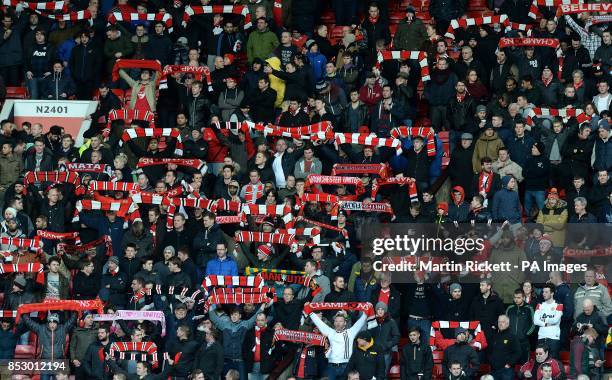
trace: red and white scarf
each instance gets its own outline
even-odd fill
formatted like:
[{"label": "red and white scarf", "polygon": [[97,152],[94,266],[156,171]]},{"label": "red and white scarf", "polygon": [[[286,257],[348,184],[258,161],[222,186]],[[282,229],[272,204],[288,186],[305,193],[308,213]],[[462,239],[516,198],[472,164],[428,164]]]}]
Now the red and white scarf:
[{"label": "red and white scarf", "polygon": [[213,287],[223,287],[223,288],[231,286],[234,287],[246,287],[263,289],[264,285],[264,279],[260,275],[252,276],[229,276],[213,275],[209,275],[204,279],[202,283],[202,287],[206,289]]},{"label": "red and white scarf", "polygon": [[[157,347],[154,342],[115,342],[110,346],[109,353],[110,356],[123,360],[133,360],[149,362],[149,360],[154,368],[158,366],[158,356]],[[142,354],[137,354],[133,351],[140,352]]]},{"label": "red and white scarf", "polygon": [[129,128],[124,130],[121,140],[119,143],[120,147],[124,142],[137,138],[148,138],[153,137],[157,138],[162,137],[168,137],[177,139],[176,145],[175,154],[181,156],[183,155],[183,146],[181,134],[179,129],[175,128]]},{"label": "red and white scarf", "polygon": [[415,51],[396,50],[392,51],[384,51],[378,52],[377,62],[379,66],[383,61],[388,60],[417,60],[419,64],[421,71],[421,78],[424,82],[430,80],[430,74],[427,56],[427,53],[424,51]]},{"label": "red and white scarf", "polygon": [[75,231],[76,232],[58,232],[43,230],[38,230],[36,235],[42,239],[57,241],[73,240],[75,244],[79,245],[81,244],[79,232]]},{"label": "red and white scarf", "polygon": [[381,138],[377,137],[375,133],[334,133],[334,139],[336,146],[343,144],[355,144],[364,146],[383,147],[393,148],[396,149],[396,154],[401,154],[401,143],[398,139],[392,138]]},{"label": "red and white scarf", "polygon": [[246,203],[253,204],[264,195],[264,184],[260,182],[256,184],[248,183],[245,187],[244,198]]},{"label": "red and white scarf", "polygon": [[173,164],[178,166],[187,167],[197,170],[204,174],[207,172],[207,166],[205,161],[198,159],[190,159],[168,158],[147,158],[141,157],[137,164],[137,168],[141,168],[151,166],[164,165]]},{"label": "red and white scarf", "polygon": [[323,193],[304,193],[301,198],[302,202],[334,203],[338,203],[340,201],[340,197],[336,195]]},{"label": "red and white scarf", "polygon": [[72,254],[81,254],[102,244],[106,245],[105,246],[105,254],[109,257],[113,255],[111,236],[107,235],[103,235],[103,236],[95,240],[88,243],[82,245],[78,245],[62,243],[58,243],[57,250],[59,256],[63,253]]},{"label": "red and white scarf", "polygon": [[35,10],[53,12],[57,11],[66,12],[68,11],[68,7],[64,1],[35,2],[30,2],[19,0],[3,0],[3,6],[10,6],[14,7],[20,4],[25,8]]},{"label": "red and white scarf", "polygon": [[470,26],[500,24],[504,26],[506,30],[517,30],[526,32],[528,36],[531,35],[532,27],[531,25],[517,23],[515,22],[510,22],[507,15],[503,14],[502,15],[478,17],[472,18],[463,18],[451,20],[451,22],[445,35],[448,38],[455,39],[455,30],[459,28],[466,28]]},{"label": "red and white scarf", "polygon": [[314,124],[296,127],[283,127],[270,124],[266,125],[260,124],[255,124],[255,130],[262,132],[266,136],[271,136],[286,137],[298,139],[304,139],[308,140],[311,139],[312,135],[322,134],[326,135],[327,139],[333,139],[333,131],[332,122],[325,121]]},{"label": "red and white scarf", "polygon": [[282,25],[282,0],[274,0],[272,13],[273,11],[273,16],[274,20],[277,25]]},{"label": "red and white scarf", "polygon": [[107,117],[107,127],[103,130],[103,134],[106,138],[110,135],[111,127],[112,122],[118,120],[124,120],[125,123],[128,124],[135,120],[147,121],[151,125],[154,121],[154,113],[150,111],[132,110],[134,109],[125,108],[124,109],[114,110],[110,111]]},{"label": "red and white scarf", "polygon": [[30,171],[25,173],[23,184],[26,188],[31,184],[43,182],[48,182],[69,183],[75,186],[80,185],[80,179],[78,173],[74,172],[60,171]]},{"label": "red and white scarf", "polygon": [[102,181],[93,180],[88,183],[88,188],[90,192],[99,191],[119,191],[128,193],[132,193],[139,192],[141,187],[136,183],[128,182],[124,182]]},{"label": "red and white scarf", "polygon": [[244,29],[248,29],[252,27],[251,16],[249,10],[247,6],[237,5],[234,6],[230,5],[199,6],[187,5],[184,10],[183,19],[183,25],[185,28],[187,24],[192,16],[204,14],[236,14],[241,15],[245,17],[244,24]]},{"label": "red and white scarf", "polygon": [[364,185],[359,177],[332,176],[321,175],[315,174],[311,174],[307,176],[305,184],[305,188],[309,188],[314,185],[351,185],[356,187],[356,191],[357,195],[363,194],[365,191]]},{"label": "red and white scarf", "polygon": [[79,219],[78,214],[85,210],[115,211],[118,217],[124,217],[129,216],[131,220],[135,221],[136,219],[140,219],[140,215],[138,210],[138,206],[131,199],[121,200],[115,200],[111,201],[106,199],[100,200],[93,200],[86,199],[82,200],[77,200],[75,207],[75,216],[72,221],[76,223]]},{"label": "red and white scarf", "polygon": [[110,165],[74,162],[75,163],[66,163],[65,167],[68,171],[75,172],[78,174],[83,173],[104,173],[110,176],[112,175],[112,170]]},{"label": "red and white scarf", "polygon": [[297,241],[295,235],[284,234],[276,233],[258,232],[248,231],[239,231],[235,236],[235,242],[245,242],[266,243],[286,245],[292,247],[292,250],[297,250],[298,246]]},{"label": "red and white scarf", "polygon": [[510,46],[534,46],[555,48],[555,49],[559,47],[559,40],[552,38],[508,38],[502,37],[499,42],[499,48],[504,48]]},{"label": "red and white scarf", "polygon": [[207,84],[207,88],[209,92],[213,92],[212,80],[211,73],[208,67],[204,66],[175,65],[167,65],[163,68],[161,81],[160,85],[160,89],[167,88],[167,76],[176,73],[181,73],[185,74],[187,73],[194,74],[195,79],[201,81],[204,77]]},{"label": "red and white scarf", "polygon": [[68,13],[57,15],[54,13],[49,13],[51,12],[36,10],[33,11],[41,16],[57,21],[66,21],[75,22],[83,20],[88,20],[92,18],[92,15],[89,10],[72,11]]},{"label": "red and white scarf", "polygon": [[204,307],[206,312],[211,304],[243,304],[247,303],[254,304],[261,304],[276,300],[276,295],[273,288],[268,287],[256,288],[243,288],[238,287],[234,288],[216,288],[212,290]]},{"label": "red and white scarf", "polygon": [[372,202],[368,203],[353,201],[340,201],[339,203],[340,209],[353,211],[376,212],[386,213],[393,214],[393,210],[389,203],[380,203]]},{"label": "red and white scarf", "polygon": [[245,223],[246,221],[246,217],[250,215],[279,216],[281,217],[284,223],[286,228],[292,228],[295,222],[290,206],[284,204],[274,205],[266,205],[246,204],[242,204],[241,214]]},{"label": "red and white scarf", "polygon": [[[159,73],[161,73],[161,65],[159,61],[155,60],[129,59],[117,59],[114,66],[112,70],[112,81],[119,81],[119,69],[130,69],[134,68],[141,69],[149,69]],[[156,79],[157,83],[162,78],[159,74]]]},{"label": "red and white scarf", "polygon": [[0,264],[0,274],[13,273],[36,273],[36,282],[42,285],[45,281],[44,265],[39,263],[31,263],[27,264]]},{"label": "red and white scarf", "polygon": [[[490,192],[493,180],[494,173],[488,173],[483,170],[479,175],[478,180],[478,191],[480,194],[485,193],[483,194],[487,194]],[[485,198],[486,200],[486,195]]]},{"label": "red and white scarf", "polygon": [[373,181],[371,195],[372,198],[375,198],[381,186],[394,185],[407,185],[407,191],[411,202],[418,202],[418,193],[415,179],[411,178],[405,178],[389,177],[391,178],[384,179],[378,178]]},{"label": "red and white scarf", "polygon": [[321,311],[337,310],[352,311],[359,311],[364,312],[369,319],[374,318],[375,314],[374,308],[372,304],[368,302],[324,302],[322,303],[311,303],[304,306],[304,314],[309,315],[314,312]]},{"label": "red and white scarf", "polygon": [[561,13],[564,14],[574,14],[587,12],[588,13],[600,12],[607,13],[612,13],[612,3],[601,2],[595,3],[585,3],[563,2],[560,7]]},{"label": "red and white scarf", "polygon": [[323,335],[304,331],[294,330],[290,330],[282,328],[274,330],[273,342],[281,341],[285,341],[304,344],[312,346],[325,346],[326,337]]},{"label": "red and white scarf", "polygon": [[412,127],[401,126],[392,129],[390,133],[391,136],[398,139],[402,138],[413,137],[422,137],[426,142],[427,155],[431,157],[436,155],[435,131],[430,127]]},{"label": "red and white scarf", "polygon": [[560,109],[548,108],[534,108],[529,110],[526,119],[526,124],[533,126],[534,124],[533,118],[541,116],[559,116],[566,120],[570,118],[576,118],[577,122],[581,124],[590,120],[591,119],[582,109],[572,108],[564,108]]},{"label": "red and white scarf", "polygon": [[113,12],[108,15],[107,20],[109,24],[114,24],[123,21],[127,22],[138,21],[160,21],[165,24],[167,33],[173,33],[173,23],[172,16],[168,13],[141,13],[119,12]]},{"label": "red and white scarf", "polygon": [[337,163],[333,165],[331,174],[332,176],[348,174],[366,174],[377,175],[382,178],[387,178],[390,171],[389,165],[387,163],[371,164],[351,164]]},{"label": "red and white scarf", "polygon": [[487,345],[486,338],[482,329],[479,321],[432,321],[430,333],[429,345],[431,346],[433,351],[441,347],[441,340],[445,339],[440,330],[441,329],[450,329],[455,330],[460,327],[473,332],[474,339],[469,344],[474,348],[481,350],[485,349]]}]

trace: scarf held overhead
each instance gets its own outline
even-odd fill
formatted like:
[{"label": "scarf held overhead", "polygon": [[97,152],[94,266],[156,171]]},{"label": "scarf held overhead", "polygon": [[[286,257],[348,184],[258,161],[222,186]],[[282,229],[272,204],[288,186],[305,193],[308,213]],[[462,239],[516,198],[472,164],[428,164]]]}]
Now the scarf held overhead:
[{"label": "scarf held overhead", "polygon": [[99,314],[103,314],[103,305],[101,300],[98,298],[94,300],[61,300],[47,299],[41,303],[33,303],[21,305],[17,310],[16,323],[18,323],[21,315],[24,314],[28,314],[32,312],[49,311],[55,310],[60,311],[77,311],[80,315],[83,311],[96,310]]},{"label": "scarf held overhead", "polygon": [[156,321],[160,322],[162,328],[161,335],[162,337],[166,335],[166,327],[165,316],[162,311],[155,311],[133,310],[118,310],[113,314],[100,314],[94,315],[94,321],[105,321],[128,320],[149,320]]},{"label": "scarf held overhead", "polygon": [[0,274],[13,273],[36,273],[36,282],[42,285],[45,283],[45,279],[44,268],[43,264],[37,263],[31,263],[29,264],[4,264],[0,265]]}]

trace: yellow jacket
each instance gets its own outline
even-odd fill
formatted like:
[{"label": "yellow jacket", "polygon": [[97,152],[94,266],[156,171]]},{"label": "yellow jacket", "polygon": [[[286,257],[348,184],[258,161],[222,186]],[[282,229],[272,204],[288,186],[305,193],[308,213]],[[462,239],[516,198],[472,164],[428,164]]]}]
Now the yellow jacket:
[{"label": "yellow jacket", "polygon": [[[282,103],[284,99],[285,87],[285,81],[277,77],[272,74],[269,75],[270,81],[270,87],[274,89],[277,93],[277,98],[275,104],[275,108],[280,108]],[[279,58],[275,57],[271,57],[265,61],[275,70],[281,70],[281,62]]]}]

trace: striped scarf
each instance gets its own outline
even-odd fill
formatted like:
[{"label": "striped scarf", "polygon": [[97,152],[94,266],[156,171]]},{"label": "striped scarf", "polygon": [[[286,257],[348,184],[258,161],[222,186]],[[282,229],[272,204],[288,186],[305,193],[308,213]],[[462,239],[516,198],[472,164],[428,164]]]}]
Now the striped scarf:
[{"label": "striped scarf", "polygon": [[273,11],[273,16],[274,20],[277,25],[281,25],[283,24],[282,19],[282,0],[274,0],[272,13]]},{"label": "striped scarf", "polygon": [[41,16],[51,19],[55,21],[66,21],[75,22],[83,20],[88,20],[92,18],[92,16],[89,10],[72,11],[68,13],[56,15],[55,13],[51,13],[47,11],[33,10]]},{"label": "striped scarf", "polygon": [[126,182],[122,182],[102,181],[93,180],[88,183],[88,188],[90,192],[99,191],[115,191],[128,192],[132,193],[135,192],[139,192],[140,188],[137,183]]},{"label": "striped scarf", "polygon": [[72,163],[66,163],[65,167],[67,171],[73,171],[79,173],[104,173],[110,176],[112,175],[112,170],[110,165],[102,164],[95,164],[87,163],[76,162]]},{"label": "striped scarf", "polygon": [[237,215],[233,216],[216,216],[215,220],[217,224],[235,224],[240,223],[242,219],[240,215]]},{"label": "striped scarf", "polygon": [[211,73],[208,67],[204,66],[173,65],[167,65],[163,68],[162,75],[162,82],[166,83],[165,87],[161,86],[159,88],[163,88],[167,87],[167,76],[176,73],[181,73],[185,74],[187,73],[194,74],[195,79],[201,81],[202,81],[202,77],[206,79],[207,87],[209,92],[213,92],[212,80]]},{"label": "striped scarf", "polygon": [[342,234],[345,239],[348,239],[348,231],[347,233],[346,229],[320,222],[305,218],[303,216],[301,220],[309,224],[315,225],[315,226],[326,229],[338,232]]},{"label": "striped scarf", "polygon": [[24,188],[31,184],[43,182],[69,183],[75,186],[80,185],[80,179],[78,173],[74,172],[60,171],[30,171],[25,173],[23,182]]},{"label": "striped scarf", "polygon": [[204,279],[202,283],[202,287],[206,289],[212,287],[230,287],[228,286],[245,288],[246,287],[263,289],[264,285],[264,281],[262,277],[258,275],[254,276],[229,276],[213,275],[209,275]]},{"label": "striped scarf", "polygon": [[290,206],[284,204],[276,205],[265,205],[247,204],[243,204],[242,206],[241,215],[245,224],[247,220],[247,216],[259,215],[270,216],[280,216],[284,223],[286,228],[292,228],[295,222]]},{"label": "striped scarf", "polygon": [[0,264],[0,274],[13,273],[36,273],[36,282],[42,285],[45,281],[44,265],[39,263],[31,263],[27,264]]},{"label": "striped scarf", "polygon": [[105,321],[128,320],[149,320],[156,321],[160,322],[162,328],[161,335],[163,338],[166,334],[166,325],[165,316],[162,311],[155,311],[133,310],[118,310],[113,314],[98,314],[93,316],[94,321]]},{"label": "striped scarf", "polygon": [[187,5],[184,10],[183,19],[183,26],[186,27],[192,16],[204,14],[234,14],[241,15],[245,17],[244,24],[244,29],[248,29],[252,27],[251,16],[249,10],[247,6],[238,5],[234,6],[230,5],[198,6]]},{"label": "striped scarf", "polygon": [[255,129],[260,132],[263,132],[264,136],[286,137],[298,139],[305,139],[309,140],[313,134],[320,134],[322,133],[326,135],[327,139],[333,138],[333,130],[332,123],[327,121],[317,123],[298,127],[283,127],[270,124],[266,125],[260,124],[255,124]]},{"label": "striped scarf", "polygon": [[320,288],[313,277],[306,276],[305,272],[301,271],[280,269],[258,268],[246,267],[245,272],[247,275],[252,274],[257,274],[262,277],[265,281],[274,282],[281,282],[287,284],[297,284],[312,289],[314,295],[320,291]]},{"label": "striped scarf", "polygon": [[113,12],[108,15],[107,20],[109,24],[114,24],[118,22],[127,21],[125,22],[134,21],[160,21],[165,24],[167,33],[173,33],[173,23],[172,16],[168,13],[141,13],[119,12]]},{"label": "striped scarf", "polygon": [[166,225],[168,232],[174,229],[173,223],[177,207],[186,207],[206,209],[213,212],[214,208],[215,202],[212,200],[201,198],[164,198],[161,203],[168,206],[166,217]]},{"label": "striped scarf", "polygon": [[531,34],[532,26],[530,25],[510,22],[507,15],[503,14],[502,15],[478,17],[472,18],[464,18],[451,20],[451,22],[445,35],[448,38],[455,39],[455,30],[461,27],[465,29],[470,26],[501,24],[505,27],[506,31],[511,30],[516,30],[525,31],[529,35]]},{"label": "striped scarf", "polygon": [[361,311],[368,316],[368,319],[373,319],[375,314],[374,312],[374,308],[371,303],[367,302],[325,302],[321,303],[311,303],[304,306],[304,314],[309,315],[314,312],[321,311],[334,310],[357,311]]},{"label": "striped scarf", "polygon": [[[152,362],[152,367],[156,368],[158,365],[158,356],[157,347],[154,342],[115,342],[110,346],[109,355],[123,360],[134,360],[139,361]],[[141,352],[141,354],[137,354],[133,351]]]},{"label": "striped scarf", "polygon": [[340,201],[340,197],[336,195],[323,193],[304,193],[300,199],[304,202],[315,202],[322,203],[320,202],[329,203],[337,203]]},{"label": "striped scarf", "polygon": [[14,7],[20,4],[25,8],[33,10],[46,11],[52,12],[57,11],[65,12],[68,11],[68,7],[64,1],[37,2],[30,2],[18,0],[3,0],[3,5],[9,7]]},{"label": "striped scarf", "polygon": [[147,158],[141,157],[137,164],[137,168],[141,168],[151,166],[164,165],[173,164],[179,166],[192,168],[199,171],[204,174],[208,169],[205,161],[198,159],[190,159],[168,158]]},{"label": "striped scarf", "polygon": [[[467,330],[473,331],[474,338],[470,343],[471,346],[479,350],[484,350],[487,346],[487,342],[479,321],[432,321],[430,332],[429,344],[432,348],[434,350],[441,346],[440,341],[444,339],[444,337],[439,329],[452,329],[454,330],[461,327]],[[437,340],[438,344],[435,344]]]},{"label": "striped scarf", "polygon": [[210,305],[215,304],[257,304],[268,303],[271,301],[276,301],[276,295],[274,288],[266,287],[260,288],[214,288],[204,306],[204,311],[208,312]]},{"label": "striped scarf", "polygon": [[526,124],[533,126],[534,124],[533,118],[540,116],[559,116],[565,119],[576,118],[577,122],[581,124],[590,120],[591,119],[582,109],[572,108],[564,108],[560,109],[548,108],[534,108],[530,109],[526,118]]},{"label": "striped scarf", "polygon": [[280,244],[289,246],[293,247],[297,249],[297,241],[295,235],[275,233],[260,232],[246,231],[239,231],[235,236],[235,242],[248,242],[263,243]]},{"label": "striped scarf", "polygon": [[378,53],[377,60],[377,66],[380,66],[381,63],[386,60],[417,60],[419,64],[421,71],[421,78],[423,82],[431,80],[430,76],[429,67],[427,57],[427,53],[423,51],[408,51],[402,50],[400,51],[396,50],[394,51],[383,51]]},{"label": "striped scarf", "polygon": [[231,201],[224,199],[217,199],[215,203],[215,212],[223,211],[236,212],[241,212],[243,204],[239,202]]},{"label": "striped scarf", "polygon": [[408,127],[402,126],[392,129],[390,133],[392,137],[397,138],[417,137],[418,136],[424,138],[426,142],[427,155],[431,157],[436,155],[435,133],[432,127]]},{"label": "striped scarf", "polygon": [[388,163],[370,164],[351,164],[337,163],[333,165],[331,174],[332,176],[348,174],[366,174],[377,175],[383,178],[387,178],[389,174],[390,170]]},{"label": "striped scarf", "polygon": [[103,302],[98,298],[94,300],[64,300],[46,299],[41,303],[34,303],[24,304],[18,307],[16,319],[16,323],[18,323],[21,315],[24,314],[28,314],[32,312],[37,312],[58,310],[65,311],[75,311],[79,312],[79,316],[83,311],[96,310],[99,314],[103,314]]},{"label": "striped scarf", "polygon": [[124,142],[130,141],[130,140],[138,138],[148,138],[155,137],[153,138],[166,137],[175,138],[177,141],[176,145],[175,154],[181,156],[183,155],[183,145],[180,130],[176,128],[129,128],[124,130],[119,145],[122,146]]},{"label": "striped scarf", "polygon": [[211,126],[221,130],[222,129],[231,130],[232,134],[237,135],[239,131],[247,134],[251,130],[256,129],[257,125],[251,122],[247,121],[241,122],[215,122],[210,124]]},{"label": "striped scarf", "polygon": [[335,133],[334,139],[336,146],[343,144],[356,144],[366,146],[381,147],[385,147],[392,148],[396,149],[396,154],[400,155],[401,151],[401,141],[397,139],[393,138],[381,138],[377,137],[375,133]]},{"label": "striped scarf", "polygon": [[145,121],[151,124],[154,122],[154,113],[150,111],[133,110],[128,108],[123,108],[125,109],[113,110],[110,111],[107,117],[107,125],[103,131],[103,136],[107,138],[110,134],[112,122],[118,120],[124,120],[125,124],[129,124],[136,120]]},{"label": "striped scarf", "polygon": [[407,189],[411,202],[418,202],[418,193],[416,185],[416,181],[412,178],[403,178],[391,177],[386,179],[382,179],[378,178],[373,181],[372,188],[371,197],[375,198],[381,186],[394,185],[407,185]]},{"label": "striped scarf", "polygon": [[528,16],[535,20],[539,16],[541,16],[541,12],[539,10],[539,6],[548,7],[556,7],[568,5],[572,4],[577,2],[574,0],[533,0],[529,10]]},{"label": "striped scarf", "polygon": [[245,201],[250,204],[255,204],[259,198],[263,197],[264,193],[264,184],[260,182],[256,184],[248,183],[245,187],[244,197]]},{"label": "striped scarf", "polygon": [[15,310],[0,310],[0,318],[16,318],[17,314],[17,311]]},{"label": "striped scarf", "polygon": [[113,211],[117,213],[117,216],[123,218],[129,215],[130,219],[133,220],[140,218],[138,207],[131,199],[112,201],[104,199],[102,200],[91,200],[86,199],[82,200],[78,200],[75,206],[75,217],[73,218],[73,222],[79,221],[78,214],[84,210],[90,210]]}]

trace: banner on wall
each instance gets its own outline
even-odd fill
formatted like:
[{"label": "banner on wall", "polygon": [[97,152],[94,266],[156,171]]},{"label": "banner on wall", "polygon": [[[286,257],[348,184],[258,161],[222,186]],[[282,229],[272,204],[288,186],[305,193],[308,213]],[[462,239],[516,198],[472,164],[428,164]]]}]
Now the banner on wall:
[{"label": "banner on wall", "polygon": [[20,124],[27,121],[33,124],[38,122],[43,126],[43,130],[46,134],[51,126],[57,125],[63,127],[65,132],[73,136],[77,146],[83,144],[83,132],[87,130],[92,122],[86,118],[97,109],[98,101],[87,101],[67,100],[63,101],[53,100],[19,100],[9,99],[5,103],[0,114],[0,120],[13,120],[15,124]]}]

